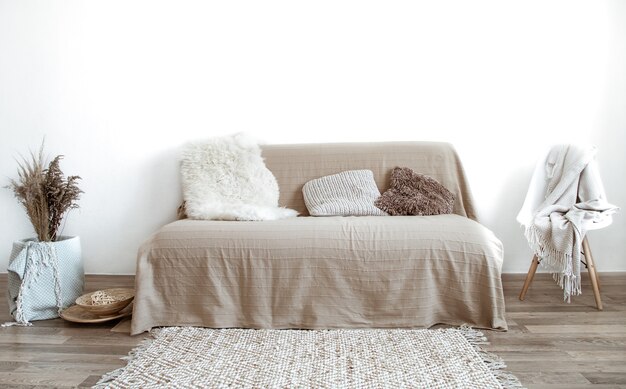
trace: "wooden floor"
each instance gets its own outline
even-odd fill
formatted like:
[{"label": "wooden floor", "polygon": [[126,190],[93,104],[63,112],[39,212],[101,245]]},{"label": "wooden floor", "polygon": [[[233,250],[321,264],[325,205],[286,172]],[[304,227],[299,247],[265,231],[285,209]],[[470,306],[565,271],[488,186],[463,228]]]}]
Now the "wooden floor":
[{"label": "wooden floor", "polygon": [[[626,273],[600,274],[604,311],[600,312],[596,310],[588,279],[584,279],[582,296],[576,296],[571,304],[562,303],[561,291],[546,274],[537,274],[524,303],[516,299],[523,282],[523,275],[503,275],[509,332],[484,331],[491,342],[486,349],[502,357],[506,362],[510,371],[517,375],[527,388],[626,388]],[[81,387],[93,385],[102,374],[124,365],[123,357],[147,335],[132,337],[126,334],[109,331],[117,322],[100,325],[77,325],[57,319],[37,322],[33,327],[16,327],[0,328],[0,388],[19,387]],[[112,287],[128,287],[133,285],[133,276],[87,276],[87,290],[94,290]],[[10,321],[6,299],[6,275],[0,275],[0,322]]]}]

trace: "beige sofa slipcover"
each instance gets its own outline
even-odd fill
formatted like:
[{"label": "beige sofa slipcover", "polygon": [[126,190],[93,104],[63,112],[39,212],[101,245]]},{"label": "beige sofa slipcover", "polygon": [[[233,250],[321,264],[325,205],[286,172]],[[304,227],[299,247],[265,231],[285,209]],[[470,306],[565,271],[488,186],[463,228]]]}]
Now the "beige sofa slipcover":
[{"label": "beige sofa slipcover", "polygon": [[[180,220],[166,225],[143,244],[138,253],[135,298],[131,334],[137,334],[157,326],[183,326],[269,328],[348,328],[429,327],[438,323],[505,330],[504,301],[501,280],[503,253],[501,243],[492,232],[477,222],[468,185],[459,159],[451,145],[444,143],[420,142],[281,145],[263,146],[263,154],[266,164],[276,177],[281,191],[280,205],[295,209],[302,215],[298,218],[259,222]],[[371,169],[381,192],[387,189],[389,174],[394,166],[406,166],[435,178],[456,195],[454,214],[422,217],[412,216],[308,217],[301,191],[303,184],[311,179],[347,170]]]}]

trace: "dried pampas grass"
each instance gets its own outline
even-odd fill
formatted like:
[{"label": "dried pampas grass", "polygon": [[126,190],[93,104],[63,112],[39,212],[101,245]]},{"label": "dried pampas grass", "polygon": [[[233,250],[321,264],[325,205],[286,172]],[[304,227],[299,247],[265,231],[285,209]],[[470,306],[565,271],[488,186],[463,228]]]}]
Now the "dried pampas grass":
[{"label": "dried pampas grass", "polygon": [[54,158],[47,167],[44,155],[44,146],[43,142],[37,155],[31,151],[29,158],[23,157],[18,162],[18,178],[10,180],[8,188],[13,190],[15,196],[24,207],[37,235],[38,241],[56,241],[61,224],[67,212],[71,209],[78,208],[77,202],[82,192],[78,186],[79,176],[70,176],[66,178],[60,168],[60,160],[64,157],[60,154]]}]

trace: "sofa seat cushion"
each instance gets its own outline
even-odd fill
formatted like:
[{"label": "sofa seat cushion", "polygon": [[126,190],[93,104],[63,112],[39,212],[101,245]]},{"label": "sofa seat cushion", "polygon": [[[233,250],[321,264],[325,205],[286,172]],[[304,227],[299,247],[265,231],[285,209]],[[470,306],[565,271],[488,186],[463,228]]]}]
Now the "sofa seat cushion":
[{"label": "sofa seat cushion", "polygon": [[214,327],[284,328],[419,327],[429,327],[438,323],[454,325],[466,324],[483,328],[506,329],[501,274],[503,255],[501,242],[486,228],[474,221],[455,214],[422,217],[410,216],[384,217],[302,217],[275,221],[249,222],[182,220],[166,225],[141,247],[139,252],[137,286],[132,332],[136,334],[156,326],[183,325]]}]

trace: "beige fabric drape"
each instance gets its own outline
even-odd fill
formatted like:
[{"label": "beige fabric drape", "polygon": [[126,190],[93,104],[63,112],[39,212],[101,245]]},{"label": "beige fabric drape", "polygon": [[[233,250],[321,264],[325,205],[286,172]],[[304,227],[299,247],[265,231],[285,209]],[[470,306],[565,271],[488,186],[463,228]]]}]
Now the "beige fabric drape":
[{"label": "beige fabric drape", "polygon": [[157,326],[182,326],[283,328],[428,327],[438,323],[457,325],[464,324],[482,328],[506,329],[502,288],[500,277],[503,257],[502,245],[492,232],[466,216],[474,217],[471,199],[462,169],[455,152],[449,145],[432,143],[395,143],[381,144],[268,146],[263,149],[267,165],[275,175],[281,188],[281,204],[305,213],[300,189],[308,179],[356,168],[372,169],[381,191],[386,189],[387,171],[396,166],[407,166],[437,179],[457,195],[456,214],[432,216],[301,217],[276,221],[254,222],[181,220],[165,226],[142,246],[138,255],[135,301],[131,332],[136,334]]},{"label": "beige fabric drape", "polygon": [[302,216],[308,216],[302,193],[302,187],[309,180],[344,171],[366,169],[373,171],[375,180],[381,193],[388,189],[391,170],[396,166],[413,168],[416,172],[428,175],[439,181],[456,196],[454,213],[476,220],[472,197],[462,165],[453,147],[449,143],[435,142],[386,142],[384,143],[346,143],[324,144],[268,145],[262,147],[266,165],[276,177],[280,190],[280,205],[297,210]]}]

